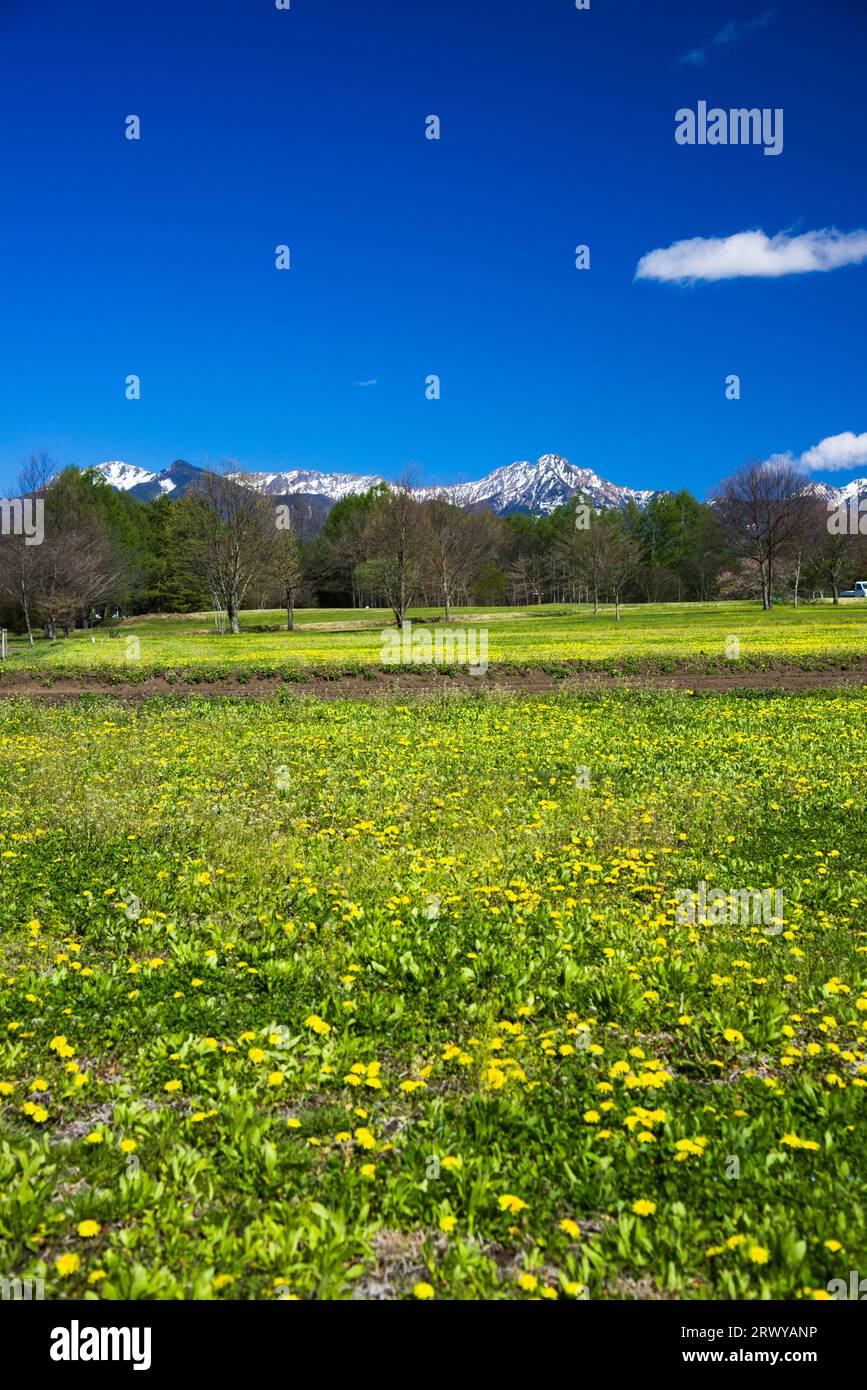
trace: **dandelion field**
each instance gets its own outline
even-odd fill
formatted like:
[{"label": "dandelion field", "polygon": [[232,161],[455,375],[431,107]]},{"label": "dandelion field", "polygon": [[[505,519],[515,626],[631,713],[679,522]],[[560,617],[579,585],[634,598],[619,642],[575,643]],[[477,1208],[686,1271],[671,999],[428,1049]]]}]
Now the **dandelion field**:
[{"label": "dandelion field", "polygon": [[[867,872],[864,856],[867,691],[855,689],[794,696],[626,692],[527,699],[490,695],[318,702],[288,690],[263,704],[169,696],[131,706],[93,695],[48,710],[22,698],[3,703],[0,735],[0,1267],[62,1298],[814,1299],[867,1258],[863,1185],[867,1075]],[[784,891],[783,930],[676,921],[675,892],[702,882]]]},{"label": "dandelion field", "polygon": [[[540,605],[526,608],[454,609],[451,629],[471,628],[487,632],[491,664],[510,666],[579,663],[592,668],[615,664],[624,670],[684,663],[695,668],[783,661],[808,667],[825,662],[847,663],[867,655],[867,603],[843,599],[838,606],[820,602],[799,606],[781,605],[766,613],[751,602],[624,605],[619,623],[607,604],[595,615],[591,605]],[[353,671],[381,664],[383,631],[395,622],[389,610],[333,609],[298,610],[293,634],[285,631],[286,613],[278,610],[247,610],[241,614],[241,634],[218,634],[212,613],[132,618],[92,633],[78,632],[50,643],[39,636],[32,649],[21,636],[15,638],[0,673],[33,670],[51,675],[92,673],[128,679],[166,672],[191,672],[205,678],[302,672],[323,666]],[[418,626],[443,625],[442,609],[413,609],[409,620]]]}]

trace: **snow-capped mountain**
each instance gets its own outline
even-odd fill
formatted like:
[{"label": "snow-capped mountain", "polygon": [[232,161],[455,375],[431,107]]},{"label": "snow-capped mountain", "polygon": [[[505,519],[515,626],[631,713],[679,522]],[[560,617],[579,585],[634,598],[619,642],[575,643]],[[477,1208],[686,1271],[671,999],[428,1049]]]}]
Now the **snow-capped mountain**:
[{"label": "snow-capped mountain", "polygon": [[230,475],[247,484],[267,496],[279,496],[295,494],[323,496],[334,503],[349,495],[363,493],[385,480],[378,476],[347,473],[325,473],[305,468],[273,473],[256,472]]},{"label": "snow-capped mountain", "polygon": [[[564,456],[545,454],[535,462],[518,461],[490,472],[478,481],[415,489],[420,500],[441,495],[458,506],[475,509],[488,507],[498,515],[519,512],[546,515],[578,493],[598,508],[623,508],[630,500],[643,508],[657,494],[654,490],[629,488],[608,481],[589,468],[573,465]],[[350,495],[363,493],[385,480],[380,476],[351,473],[328,473],[310,469],[296,469],[283,471],[239,473],[230,476],[270,497],[309,498],[322,518],[331,505]],[[203,471],[179,459],[169,467],[158,474],[121,461],[105,462],[95,469],[113,486],[146,502],[166,492],[180,498]],[[821,482],[810,482],[807,487],[820,501],[840,505],[853,496],[867,499],[867,478],[859,478],[839,487]]]},{"label": "snow-capped mountain", "polygon": [[182,460],[176,460],[168,468],[156,473],[119,461],[104,463],[96,467],[94,471],[101,474],[113,487],[129,493],[140,501],[150,501],[166,493],[172,493],[180,497],[204,471]]},{"label": "snow-capped mountain", "polygon": [[418,489],[417,495],[423,498],[444,496],[458,506],[475,508],[488,507],[497,514],[504,514],[517,511],[546,514],[565,503],[578,492],[598,507],[621,508],[631,500],[643,507],[655,493],[651,490],[637,490],[606,481],[591,469],[578,467],[560,455],[544,455],[535,463],[519,461],[495,470],[478,481],[440,487]]},{"label": "snow-capped mountain", "polygon": [[[415,489],[420,499],[442,496],[459,507],[486,507],[504,517],[508,512],[549,513],[579,492],[598,507],[623,507],[631,500],[644,507],[654,493],[648,489],[624,488],[587,468],[581,468],[556,453],[547,453],[534,463],[524,460],[496,469],[478,481]],[[367,492],[385,480],[377,474],[349,473],[321,473],[313,468],[292,468],[274,473],[237,473],[230,476],[272,499],[288,496],[310,496],[332,504],[356,493]],[[144,502],[174,488],[180,497],[198,469],[178,461],[161,473],[149,473],[128,463],[102,463],[97,470],[111,485],[131,492]]]},{"label": "snow-capped mountain", "polygon": [[[478,481],[442,486],[417,488],[416,495],[423,500],[442,495],[456,505],[469,508],[489,507],[497,514],[519,511],[530,513],[549,513],[579,492],[599,507],[623,507],[631,499],[642,507],[654,494],[652,490],[636,490],[609,482],[590,469],[572,465],[566,458],[552,454],[542,456],[537,462],[519,461],[495,470]],[[381,476],[322,472],[298,469],[284,472],[235,475],[241,481],[250,483],[267,496],[306,494],[326,498],[333,503],[348,495],[364,492],[384,480]]]},{"label": "snow-capped mountain", "polygon": [[818,482],[810,484],[808,490],[820,500],[834,506],[839,506],[846,503],[853,497],[860,499],[867,498],[867,478],[858,478],[840,487]]},{"label": "snow-capped mountain", "polygon": [[[535,462],[521,461],[496,469],[478,481],[445,486],[417,488],[416,495],[423,500],[441,495],[456,505],[476,509],[487,507],[501,515],[516,511],[545,515],[569,500],[577,491],[598,507],[623,507],[630,499],[643,507],[654,494],[653,490],[637,490],[609,482],[590,469],[576,466],[561,456],[548,453]],[[350,495],[363,493],[385,480],[381,476],[350,473],[328,473],[310,469],[294,469],[285,471],[237,473],[230,476],[269,497],[308,496],[332,505]],[[133,491],[133,495],[147,501],[165,491],[175,490],[180,497],[198,470],[179,461],[157,474],[121,462],[105,463],[97,469],[114,487]]]},{"label": "snow-capped mountain", "polygon": [[140,467],[120,461],[104,462],[94,470],[101,474],[110,485],[118,490],[126,491],[138,485],[149,482],[155,477],[153,473]]}]

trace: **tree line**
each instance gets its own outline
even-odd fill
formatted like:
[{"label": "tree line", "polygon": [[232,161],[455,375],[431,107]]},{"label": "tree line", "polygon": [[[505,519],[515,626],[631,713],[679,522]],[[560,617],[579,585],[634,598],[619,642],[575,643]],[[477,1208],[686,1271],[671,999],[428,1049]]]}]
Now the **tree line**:
[{"label": "tree line", "polygon": [[441,607],[448,622],[453,607],[585,602],[614,604],[616,618],[623,602],[705,601],[716,598],[757,598],[766,609],[778,600],[797,602],[818,593],[837,600],[842,589],[867,576],[867,537],[830,519],[827,506],[786,461],[747,464],[725,481],[706,504],[686,492],[656,494],[645,507],[599,510],[579,494],[546,516],[462,510],[441,496],[420,500],[409,477],[338,501],[313,539],[298,539],[291,502],[261,496],[230,463],[208,471],[177,501],[166,495],[145,503],[113,488],[94,470],[58,469],[44,450],[24,461],[17,482],[19,496],[41,499],[44,505],[44,541],[13,533],[0,535],[0,623],[32,637],[40,626],[50,638],[123,615],[214,610],[237,633],[241,608],[283,609],[291,631],[296,607],[388,607],[400,625],[412,606]]}]

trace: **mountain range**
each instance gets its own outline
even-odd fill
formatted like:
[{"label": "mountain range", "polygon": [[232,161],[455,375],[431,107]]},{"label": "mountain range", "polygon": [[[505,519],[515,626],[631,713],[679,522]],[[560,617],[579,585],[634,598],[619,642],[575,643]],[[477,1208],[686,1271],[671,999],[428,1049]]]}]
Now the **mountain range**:
[{"label": "mountain range", "polygon": [[[630,499],[643,507],[654,494],[653,490],[639,490],[614,484],[588,468],[577,467],[561,456],[547,453],[535,463],[519,461],[497,469],[477,481],[413,489],[420,500],[441,496],[461,507],[476,509],[487,507],[500,516],[510,513],[548,514],[579,492],[598,508],[623,507]],[[330,506],[349,495],[363,493],[386,480],[382,476],[347,473],[329,473],[305,469],[270,472],[252,472],[233,476],[268,497],[305,499],[327,513]],[[121,461],[106,462],[95,468],[110,485],[146,502],[165,494],[182,497],[203,471],[183,460],[177,460],[158,474]]]},{"label": "mountain range", "polygon": [[[589,468],[578,467],[557,454],[545,454],[535,462],[518,461],[490,472],[478,481],[413,489],[420,500],[441,496],[459,506],[477,511],[486,507],[501,516],[516,513],[546,515],[579,493],[596,508],[624,508],[630,500],[643,508],[658,491],[626,487],[610,482]],[[333,504],[350,495],[363,493],[385,481],[381,476],[300,469],[282,471],[238,473],[235,479],[270,498],[291,504],[295,521],[303,535],[316,534]],[[146,502],[165,494],[178,499],[193,485],[204,470],[178,459],[157,474],[121,461],[106,462],[95,468],[110,485]],[[820,500],[838,505],[853,496],[867,497],[867,477],[837,488],[825,483],[809,483],[809,488]]]}]

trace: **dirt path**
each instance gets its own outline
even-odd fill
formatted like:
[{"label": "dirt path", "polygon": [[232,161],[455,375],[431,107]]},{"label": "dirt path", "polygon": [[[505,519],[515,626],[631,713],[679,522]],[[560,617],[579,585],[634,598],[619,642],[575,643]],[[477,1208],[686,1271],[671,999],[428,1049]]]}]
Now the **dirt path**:
[{"label": "dirt path", "polygon": [[27,696],[45,704],[63,704],[86,695],[103,695],[136,702],[158,695],[207,698],[265,699],[280,691],[329,700],[374,697],[381,694],[422,694],[500,692],[535,694],[626,689],[716,691],[780,691],[796,693],[867,685],[867,658],[844,669],[807,670],[785,662],[770,664],[765,670],[727,669],[701,672],[681,668],[669,673],[649,672],[624,676],[605,671],[568,670],[561,678],[538,668],[492,667],[485,676],[474,677],[465,672],[446,677],[434,667],[389,671],[371,667],[366,675],[335,674],[310,668],[301,679],[288,681],[278,677],[192,682],[156,676],[137,682],[108,683],[101,679],[24,671],[4,673],[0,679],[0,699]]}]

